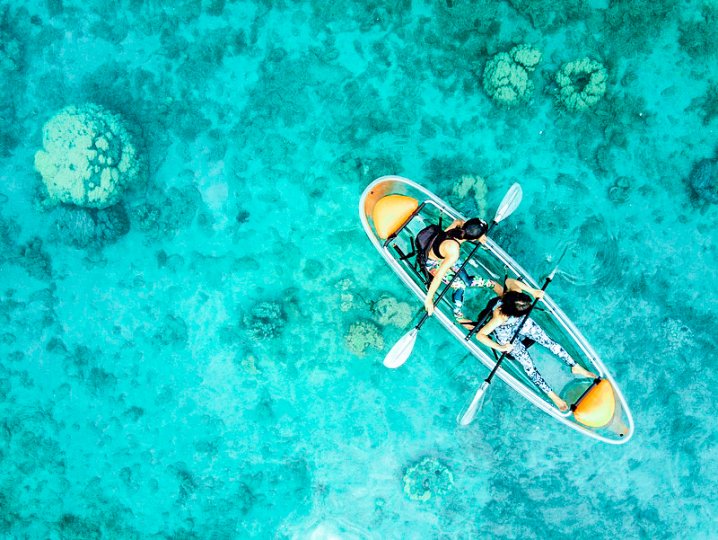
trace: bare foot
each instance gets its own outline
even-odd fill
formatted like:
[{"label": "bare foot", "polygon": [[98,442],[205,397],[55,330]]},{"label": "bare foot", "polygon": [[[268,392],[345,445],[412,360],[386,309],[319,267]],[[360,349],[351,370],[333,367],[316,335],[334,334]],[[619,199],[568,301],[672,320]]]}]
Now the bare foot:
[{"label": "bare foot", "polygon": [[573,366],[571,370],[573,374],[580,375],[584,377],[595,378],[597,377],[597,375],[587,370],[578,364],[577,364]]},{"label": "bare foot", "polygon": [[473,321],[464,317],[465,318],[456,318],[456,322],[461,325],[468,330],[472,330],[473,329],[475,325]]},{"label": "bare foot", "polygon": [[565,412],[569,410],[567,403],[556,394],[553,391],[548,394],[550,398],[559,409],[561,412]]}]

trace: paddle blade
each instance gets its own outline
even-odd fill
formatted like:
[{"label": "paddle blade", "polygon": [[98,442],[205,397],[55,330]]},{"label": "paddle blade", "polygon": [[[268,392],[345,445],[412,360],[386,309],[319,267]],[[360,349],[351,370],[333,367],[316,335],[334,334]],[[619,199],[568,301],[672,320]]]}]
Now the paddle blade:
[{"label": "paddle blade", "polygon": [[522,188],[518,183],[514,183],[510,188],[502,200],[498,208],[495,216],[493,220],[494,223],[498,223],[513,213],[522,201]]},{"label": "paddle blade", "polygon": [[471,400],[468,405],[457,417],[457,422],[462,426],[468,426],[474,419],[477,413],[483,408],[483,404],[485,400],[486,390],[488,389],[489,383],[484,381]]},{"label": "paddle blade", "polygon": [[397,368],[404,364],[412,352],[418,331],[419,330],[415,327],[406,334],[394,345],[385,358],[383,363],[385,367],[392,368],[392,369]]}]

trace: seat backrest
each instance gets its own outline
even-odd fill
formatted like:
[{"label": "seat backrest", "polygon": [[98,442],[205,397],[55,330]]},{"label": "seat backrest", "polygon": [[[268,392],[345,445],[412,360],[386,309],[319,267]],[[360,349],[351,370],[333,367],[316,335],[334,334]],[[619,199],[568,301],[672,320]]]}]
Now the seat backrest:
[{"label": "seat backrest", "polygon": [[419,231],[414,239],[416,252],[416,257],[415,264],[416,268],[423,276],[428,285],[432,278],[426,269],[426,264],[429,250],[430,250],[436,237],[442,230],[440,226],[435,224],[432,224]]},{"label": "seat backrest", "polygon": [[478,315],[475,322],[479,328],[483,327],[487,323],[491,317],[492,313],[501,298],[497,296],[490,299],[487,304],[484,308]]},{"label": "seat backrest", "polygon": [[415,244],[418,252],[422,253],[426,256],[433,243],[433,242],[436,237],[442,230],[438,225],[432,224],[419,231],[415,238]]}]

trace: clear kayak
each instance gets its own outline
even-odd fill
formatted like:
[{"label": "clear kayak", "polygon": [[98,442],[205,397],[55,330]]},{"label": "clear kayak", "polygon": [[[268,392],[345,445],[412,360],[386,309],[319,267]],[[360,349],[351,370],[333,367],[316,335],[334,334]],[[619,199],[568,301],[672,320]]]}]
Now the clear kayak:
[{"label": "clear kayak", "polygon": [[[571,406],[569,411],[561,412],[541,390],[532,383],[516,361],[504,361],[495,375],[534,405],[560,422],[587,436],[612,444],[624,444],[634,433],[633,419],[625,399],[610,373],[585,338],[547,294],[541,304],[541,310],[532,312],[531,317],[582,366],[597,375],[597,379],[575,378],[563,363],[540,345],[531,348],[530,353],[538,368],[557,393]],[[426,277],[416,265],[414,239],[418,232],[433,223],[447,227],[454,219],[467,219],[434,194],[412,181],[398,176],[384,176],[374,181],[364,191],[359,202],[359,215],[366,234],[387,263],[423,304],[427,291]],[[511,257],[489,238],[482,248],[477,250],[466,267],[470,274],[500,282],[506,277],[520,279],[538,289],[538,283]],[[474,339],[466,339],[470,331],[455,321],[448,293],[437,305],[434,316],[470,353],[489,369],[494,367],[498,356]],[[466,290],[467,300],[465,306],[481,308],[495,295],[490,289],[471,288]]]}]

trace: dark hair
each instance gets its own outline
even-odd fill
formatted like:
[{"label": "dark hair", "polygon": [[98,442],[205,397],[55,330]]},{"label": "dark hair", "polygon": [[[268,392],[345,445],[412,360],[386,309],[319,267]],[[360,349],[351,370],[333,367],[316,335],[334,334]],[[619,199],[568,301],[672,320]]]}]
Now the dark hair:
[{"label": "dark hair", "polygon": [[447,233],[450,237],[465,240],[474,240],[479,238],[487,232],[488,226],[486,222],[478,218],[471,218],[464,223],[461,227],[457,227],[448,231]]},{"label": "dark hair", "polygon": [[470,240],[478,239],[487,232],[488,226],[486,222],[478,218],[472,218],[466,221],[462,227],[464,234],[464,238]]},{"label": "dark hair", "polygon": [[518,317],[525,315],[529,309],[532,303],[531,297],[522,292],[508,291],[502,296],[500,310],[504,315]]}]

